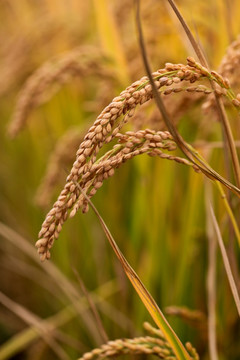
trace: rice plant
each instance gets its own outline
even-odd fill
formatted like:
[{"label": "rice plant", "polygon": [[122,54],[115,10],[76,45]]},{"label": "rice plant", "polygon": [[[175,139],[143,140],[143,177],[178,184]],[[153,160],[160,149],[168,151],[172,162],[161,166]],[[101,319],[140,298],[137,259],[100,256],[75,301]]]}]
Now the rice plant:
[{"label": "rice plant", "polygon": [[[1,73],[0,105],[2,114],[0,183],[2,188],[0,205],[1,267],[0,312],[1,316],[0,359],[21,358],[37,358],[85,359],[139,355],[143,358],[153,355],[163,359],[238,359],[240,354],[239,341],[239,247],[240,243],[239,220],[240,171],[239,160],[239,125],[240,90],[239,73],[240,55],[239,20],[240,8],[237,1],[182,2],[149,0],[144,2],[106,1],[81,2],[72,0],[67,3],[45,0],[40,3],[25,0],[20,3],[5,0],[0,3]],[[142,323],[149,335],[142,333]]]}]

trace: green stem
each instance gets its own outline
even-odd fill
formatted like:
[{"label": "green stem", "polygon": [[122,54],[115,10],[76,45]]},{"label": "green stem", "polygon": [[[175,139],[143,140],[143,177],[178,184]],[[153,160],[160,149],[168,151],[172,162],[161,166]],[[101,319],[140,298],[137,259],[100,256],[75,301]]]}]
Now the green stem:
[{"label": "green stem", "polygon": [[225,193],[221,185],[218,181],[214,181],[214,182],[216,185],[223,201],[223,203],[228,214],[234,230],[236,236],[238,241],[239,247],[240,245],[240,232],[235,218],[231,208],[229,204]]}]

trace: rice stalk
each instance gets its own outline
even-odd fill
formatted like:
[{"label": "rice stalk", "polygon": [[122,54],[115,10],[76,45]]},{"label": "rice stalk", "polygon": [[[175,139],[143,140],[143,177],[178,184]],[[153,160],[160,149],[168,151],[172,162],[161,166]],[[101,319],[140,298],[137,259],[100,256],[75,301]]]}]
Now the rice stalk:
[{"label": "rice stalk", "polygon": [[[227,144],[231,155],[232,161],[236,182],[238,188],[240,188],[240,168],[239,161],[236,149],[234,145],[234,140],[232,132],[226,112],[221,99],[218,98],[216,92],[214,92],[216,106],[219,119],[222,125],[222,129],[224,134],[223,136],[223,140],[225,144],[225,158],[228,159]],[[191,31],[175,3],[174,0],[167,0],[178,18],[184,29],[188,38],[189,39],[194,50],[200,61],[201,65],[204,70],[209,71],[209,66],[202,50],[198,43],[196,41]],[[211,71],[211,74],[216,76],[218,80],[226,81],[222,76],[215,72]],[[211,77],[209,77],[209,80],[213,89],[216,89],[215,83]],[[230,84],[227,79],[225,85],[230,89]],[[239,101],[236,99],[237,103]]]},{"label": "rice stalk", "polygon": [[85,285],[83,281],[80,277],[76,270],[75,271],[74,270],[75,274],[76,275],[82,291],[88,303],[94,318],[95,318],[96,326],[98,329],[99,333],[101,336],[103,341],[106,342],[108,341],[108,336],[103,325],[102,321],[96,306]]},{"label": "rice stalk", "polygon": [[212,201],[212,195],[211,191],[210,184],[206,184],[205,200],[206,206],[206,223],[208,239],[208,269],[206,285],[208,300],[207,298],[208,314],[208,339],[209,353],[212,360],[218,360],[217,341],[217,336],[216,331],[217,327],[216,322],[216,298],[217,294],[216,273],[216,268],[217,252],[216,254],[217,246],[216,237],[215,237],[213,225],[211,221],[211,215],[209,210],[209,206],[207,206],[207,201]]},{"label": "rice stalk", "polygon": [[236,283],[235,283],[231,268],[227,254],[218,224],[211,204],[209,202],[210,211],[213,224],[216,234],[218,242],[220,248],[224,266],[228,280],[232,293],[233,297],[237,310],[239,317],[240,315],[240,299],[237,288]]},{"label": "rice stalk", "polygon": [[[215,92],[215,96],[218,112],[223,126],[230,150],[238,188],[229,183],[229,181],[220,176],[217,172],[210,167],[203,157],[184,140],[172,122],[167,112],[161,97],[158,91],[151,72],[149,62],[147,56],[143,35],[141,24],[140,7],[140,0],[136,0],[136,20],[140,47],[145,68],[149,78],[152,88],[156,104],[162,116],[165,123],[176,143],[189,160],[201,170],[201,172],[215,182],[218,186],[221,194],[221,183],[239,195],[240,171],[237,153],[230,125],[222,103]],[[233,101],[233,105],[238,106],[238,100],[234,99],[234,94],[230,86],[229,81],[216,72],[208,70],[205,66],[196,62],[194,58],[188,57],[188,65],[199,70],[201,73],[206,75],[211,84],[213,89],[215,90],[215,82],[219,85],[227,90],[226,96]],[[169,2],[183,26],[184,29],[191,42],[196,53],[203,64],[208,65],[200,47],[196,42],[191,32],[175,4],[173,0],[169,0]],[[226,207],[234,228],[236,222],[229,205],[226,199]],[[236,226],[235,234],[239,234],[238,226]],[[225,149],[226,151],[226,144],[224,140]]]}]

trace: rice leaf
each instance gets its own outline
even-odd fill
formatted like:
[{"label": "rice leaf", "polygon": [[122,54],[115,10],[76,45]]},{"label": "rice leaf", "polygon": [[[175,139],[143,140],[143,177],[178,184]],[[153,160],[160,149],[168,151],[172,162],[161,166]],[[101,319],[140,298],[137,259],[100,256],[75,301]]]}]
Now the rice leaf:
[{"label": "rice leaf", "polygon": [[167,321],[165,317],[153,298],[140,279],[136,273],[130,265],[120,250],[109,230],[103,219],[96,208],[91,201],[84,191],[79,187],[80,190],[97,216],[103,229],[106,236],[109,242],[120,262],[126,274],[143,303],[155,322],[157,326],[161,329],[172,348],[178,359],[182,360],[191,359],[189,355],[178,337]]}]

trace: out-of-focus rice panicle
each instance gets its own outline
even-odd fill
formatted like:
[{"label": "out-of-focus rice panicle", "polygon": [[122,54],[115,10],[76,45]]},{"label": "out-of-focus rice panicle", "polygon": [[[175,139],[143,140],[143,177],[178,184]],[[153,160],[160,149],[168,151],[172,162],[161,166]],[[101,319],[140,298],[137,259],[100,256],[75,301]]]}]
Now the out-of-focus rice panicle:
[{"label": "out-of-focus rice panicle", "polygon": [[239,81],[240,70],[240,35],[239,35],[236,40],[231,43],[228,48],[227,47],[226,53],[222,59],[222,60],[218,69],[218,72],[224,77],[228,78],[230,82],[232,87],[235,88],[236,85],[239,89],[240,79]]},{"label": "out-of-focus rice panicle", "polygon": [[197,327],[201,326],[206,328],[207,326],[207,318],[205,314],[201,311],[197,310],[193,310],[186,307],[172,306],[167,306],[169,307],[165,308],[166,313],[170,316],[174,316],[179,317]]},{"label": "out-of-focus rice panicle", "polygon": [[[239,92],[240,88],[240,34],[236,40],[231,43],[227,49],[218,68],[218,72],[222,77],[227,79],[231,86],[231,88],[238,92]],[[208,111],[213,110],[214,113],[215,105],[214,97],[213,95],[208,98],[203,105],[204,111]],[[228,101],[224,101],[224,105],[228,105]],[[219,91],[221,89],[218,87]]]},{"label": "out-of-focus rice panicle", "polygon": [[49,100],[50,97],[64,84],[70,81],[77,76],[86,76],[92,73],[100,78],[111,79],[113,80],[114,76],[113,72],[105,66],[103,61],[104,57],[99,54],[95,49],[88,47],[79,47],[44,64],[36,71],[32,75],[27,81],[20,93],[11,122],[9,126],[8,131],[11,137],[15,137],[25,125],[30,111],[35,107]]},{"label": "out-of-focus rice panicle", "polygon": [[37,205],[45,209],[49,204],[51,200],[53,192],[57,184],[61,183],[61,178],[65,178],[66,174],[65,172],[69,165],[73,163],[75,156],[77,150],[79,145],[83,139],[84,135],[86,129],[82,129],[78,128],[71,129],[64,134],[58,141],[51,155],[50,156],[45,175],[44,176],[39,186],[35,199]]},{"label": "out-of-focus rice panicle", "polygon": [[[18,33],[11,34],[7,37],[3,35],[1,46],[0,90],[0,96],[6,95],[8,92],[12,91],[25,81],[26,77],[38,67],[40,62],[45,60],[46,56],[45,54],[50,53],[46,49],[52,45],[56,36],[67,37],[72,46],[76,46],[79,30],[79,24],[75,21],[67,22],[67,20],[49,14],[45,14],[34,21],[36,26],[24,29],[23,27]],[[36,49],[43,49],[42,53],[38,50],[38,56],[35,55]]]}]

